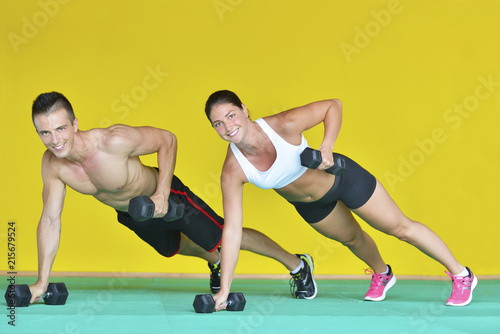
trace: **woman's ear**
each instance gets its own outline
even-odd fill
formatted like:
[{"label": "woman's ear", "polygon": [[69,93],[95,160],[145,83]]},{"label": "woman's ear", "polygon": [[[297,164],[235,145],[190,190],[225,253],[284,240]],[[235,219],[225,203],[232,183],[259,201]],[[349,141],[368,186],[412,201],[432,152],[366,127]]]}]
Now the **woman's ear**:
[{"label": "woman's ear", "polygon": [[249,116],[248,111],[245,105],[246,104],[242,104],[242,110],[246,117],[248,118]]}]

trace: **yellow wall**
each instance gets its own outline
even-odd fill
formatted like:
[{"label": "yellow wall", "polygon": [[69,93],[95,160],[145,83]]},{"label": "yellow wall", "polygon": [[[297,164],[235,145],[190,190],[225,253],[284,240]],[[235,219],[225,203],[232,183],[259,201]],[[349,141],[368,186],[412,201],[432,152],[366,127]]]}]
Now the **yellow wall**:
[{"label": "yellow wall", "polygon": [[[500,95],[499,1],[404,0],[376,1],[225,0],[89,1],[50,0],[28,1],[2,0],[0,43],[0,96],[2,159],[0,166],[0,241],[5,245],[9,220],[16,221],[16,271],[37,270],[36,227],[42,209],[40,163],[44,147],[35,132],[30,119],[31,102],[40,93],[58,89],[73,103],[82,130],[117,123],[158,126],[173,131],[179,138],[179,153],[176,173],[218,212],[222,213],[219,174],[227,146],[211,128],[203,113],[204,102],[211,92],[228,88],[238,93],[250,109],[253,119],[324,98],[340,98],[344,104],[344,123],[335,149],[351,156],[380,178],[406,214],[430,226],[448,243],[460,261],[483,275],[500,274],[498,237],[500,226],[495,207],[498,200],[500,155],[498,134]],[[164,259],[116,221],[114,211],[91,198],[68,190],[63,217],[62,239],[54,271],[168,272],[207,273],[205,262],[183,257]],[[361,274],[366,266],[341,246],[316,234],[278,194],[247,185],[245,191],[245,225],[266,233],[292,252],[308,252],[316,258],[317,274]],[[384,257],[399,274],[444,275],[442,267],[412,247],[360,223],[375,238]],[[250,254],[241,254],[237,273],[287,273],[278,263]],[[311,147],[320,145],[322,126],[306,133]],[[7,247],[1,246],[0,270],[7,270]],[[155,164],[154,156],[144,158],[145,163]]]}]

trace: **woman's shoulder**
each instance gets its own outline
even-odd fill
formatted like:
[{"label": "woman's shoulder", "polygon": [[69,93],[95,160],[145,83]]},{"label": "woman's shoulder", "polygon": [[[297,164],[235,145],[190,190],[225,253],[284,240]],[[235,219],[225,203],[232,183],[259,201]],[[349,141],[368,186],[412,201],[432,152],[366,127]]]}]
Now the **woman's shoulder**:
[{"label": "woman's shoulder", "polygon": [[264,117],[262,117],[262,121],[263,119],[274,131],[279,132],[285,130],[287,126],[289,121],[286,116],[286,112],[280,112],[280,113]]},{"label": "woman's shoulder", "polygon": [[248,181],[239,163],[229,144],[228,146],[227,153],[222,169],[222,178],[228,178],[232,181],[248,182]]},{"label": "woman's shoulder", "polygon": [[297,129],[299,128],[295,125],[295,121],[292,115],[287,111],[282,112],[269,116],[263,118],[270,127],[279,135],[286,140],[290,142],[294,142],[297,137],[301,135],[301,132]]}]

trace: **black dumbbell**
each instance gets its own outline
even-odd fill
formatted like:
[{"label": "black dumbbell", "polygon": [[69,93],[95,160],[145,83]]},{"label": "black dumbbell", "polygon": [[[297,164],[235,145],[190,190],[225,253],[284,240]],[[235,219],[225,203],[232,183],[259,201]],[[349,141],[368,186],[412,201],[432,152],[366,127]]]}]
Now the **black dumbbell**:
[{"label": "black dumbbell", "polygon": [[[132,218],[136,221],[140,222],[145,221],[152,218],[154,214],[155,206],[153,201],[149,197],[145,196],[138,196],[132,199],[131,199],[129,203],[128,212]],[[180,198],[172,194],[171,193],[168,200],[169,206],[168,211],[166,215],[161,218],[165,221],[169,222],[178,220],[182,218],[184,214],[185,207]]]},{"label": "black dumbbell", "polygon": [[[196,295],[193,304],[194,310],[195,308],[196,313],[213,313],[215,306],[215,302],[211,294],[204,294],[202,295]],[[241,292],[229,293],[226,303],[228,304],[226,310],[231,311],[243,311],[246,304],[246,300],[244,296]]]},{"label": "black dumbbell", "polygon": [[[301,165],[308,168],[315,169],[321,164],[322,160],[321,152],[319,150],[315,150],[307,146],[300,155]],[[332,174],[337,176],[342,174],[345,171],[346,167],[344,158],[340,156],[333,155],[334,161],[334,165],[331,167],[325,170],[325,172]]]},{"label": "black dumbbell", "polygon": [[[28,284],[20,284],[16,285],[10,284],[7,288],[5,295],[5,299],[8,306],[17,307],[27,307],[30,303],[31,298],[32,296]],[[64,283],[49,283],[47,290],[41,297],[44,299],[45,304],[50,305],[63,305],[65,304],[69,294],[67,289]]]}]

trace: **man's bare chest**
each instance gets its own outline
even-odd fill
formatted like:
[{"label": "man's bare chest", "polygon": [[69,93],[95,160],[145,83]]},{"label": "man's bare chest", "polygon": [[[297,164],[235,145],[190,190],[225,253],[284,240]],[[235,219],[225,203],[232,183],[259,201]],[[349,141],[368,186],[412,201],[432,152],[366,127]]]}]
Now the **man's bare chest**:
[{"label": "man's bare chest", "polygon": [[101,193],[116,193],[122,191],[127,184],[129,179],[129,165],[127,159],[119,158],[116,157],[104,159],[101,157],[97,157],[82,164],[68,164],[61,169],[61,178],[63,182],[73,189],[81,193],[95,196]]}]

